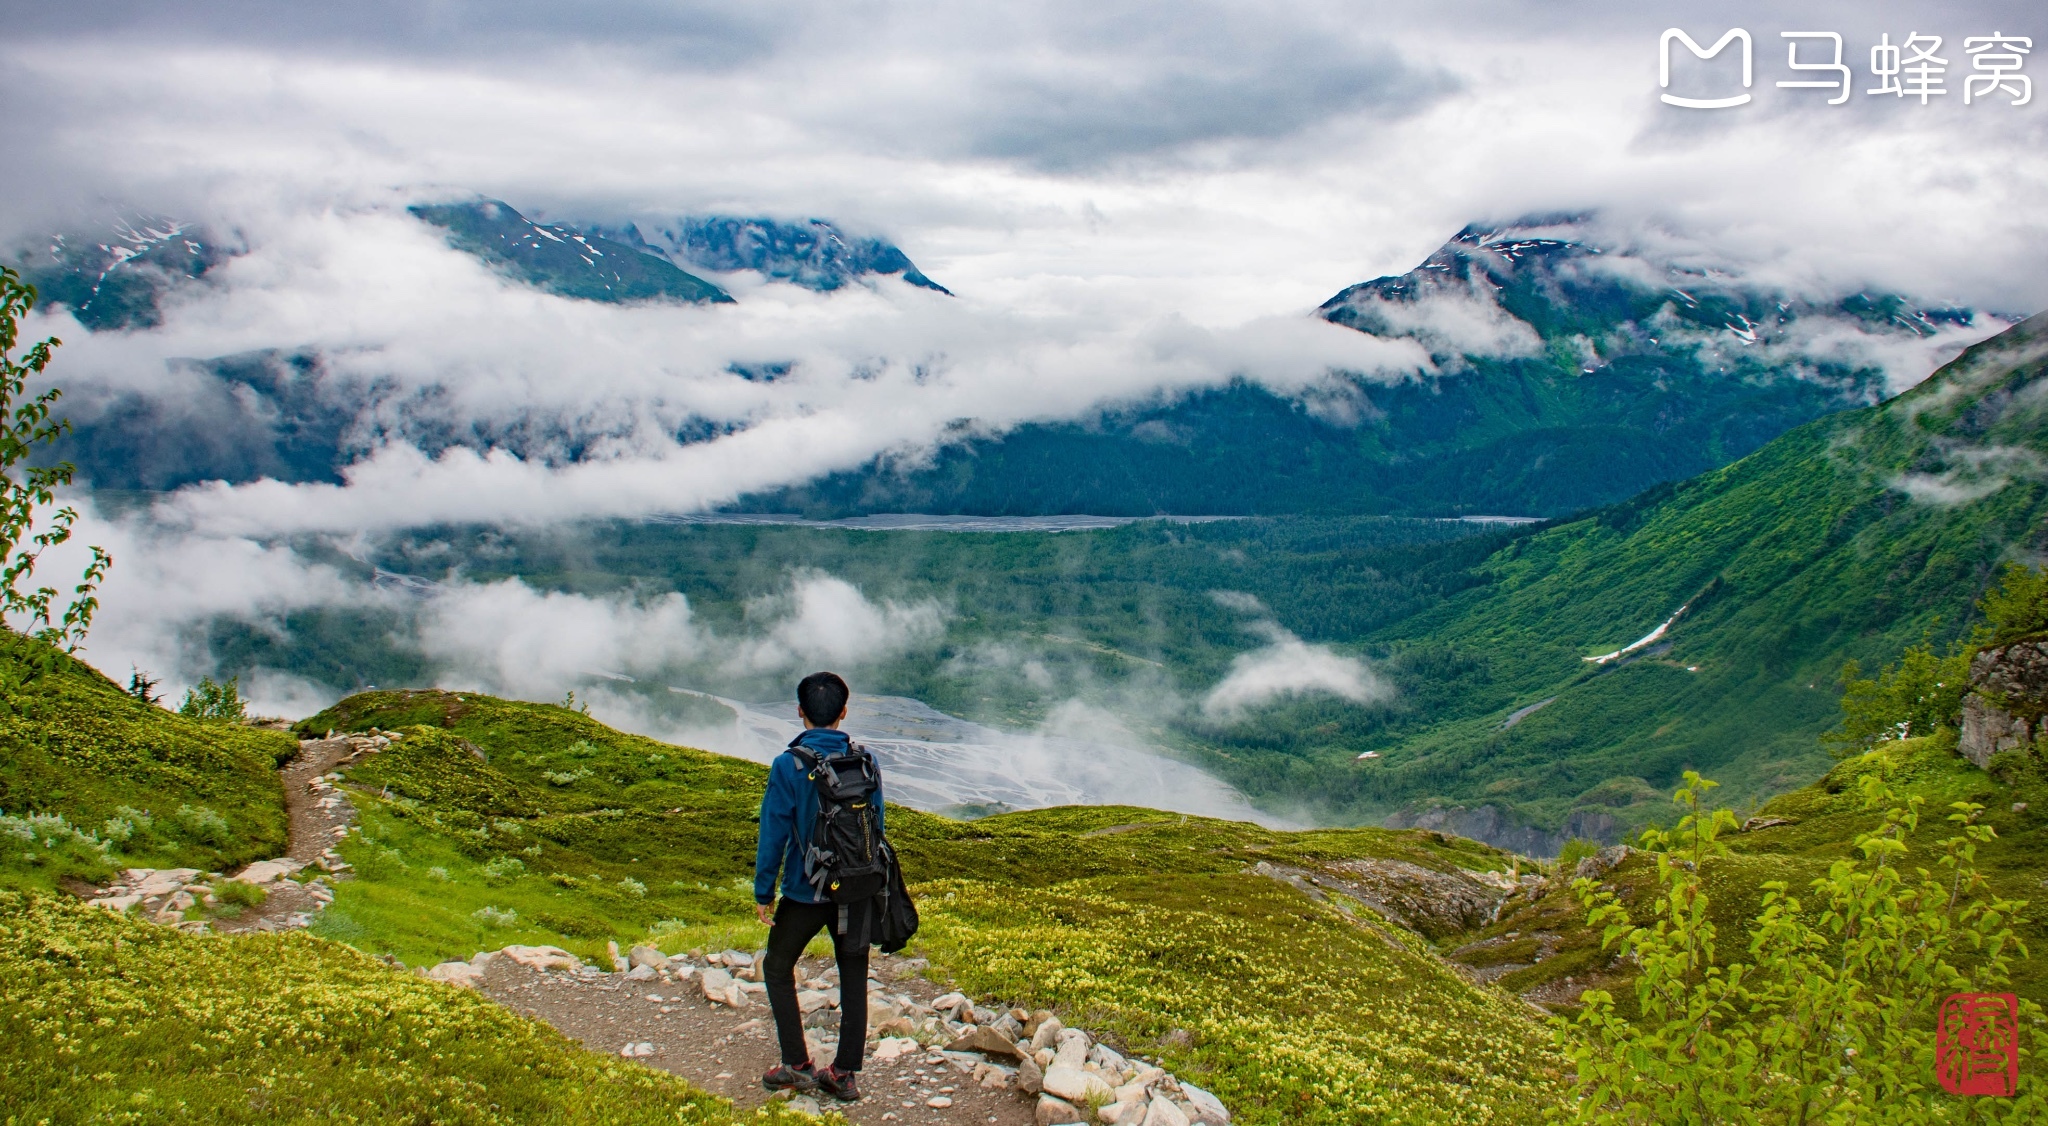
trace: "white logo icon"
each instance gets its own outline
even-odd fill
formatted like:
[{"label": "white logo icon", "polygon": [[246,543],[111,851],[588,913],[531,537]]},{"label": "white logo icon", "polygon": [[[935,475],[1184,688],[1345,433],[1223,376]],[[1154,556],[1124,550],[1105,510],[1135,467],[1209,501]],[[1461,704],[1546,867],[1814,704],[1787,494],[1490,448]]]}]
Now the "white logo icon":
[{"label": "white logo icon", "polygon": [[[1704,49],[1682,29],[1670,28],[1663,33],[1660,42],[1660,87],[1667,89],[1670,85],[1671,45],[1674,39],[1682,43],[1699,59],[1710,59],[1716,56],[1733,41],[1740,39],[1742,49],[1742,86],[1746,90],[1753,85],[1753,48],[1750,34],[1743,28],[1731,29],[1718,39],[1711,48]],[[1665,93],[1659,96],[1667,104],[1689,108],[1709,109],[1728,108],[1751,102],[1751,95],[1747,93],[1721,98],[1709,99],[1686,98]]]}]

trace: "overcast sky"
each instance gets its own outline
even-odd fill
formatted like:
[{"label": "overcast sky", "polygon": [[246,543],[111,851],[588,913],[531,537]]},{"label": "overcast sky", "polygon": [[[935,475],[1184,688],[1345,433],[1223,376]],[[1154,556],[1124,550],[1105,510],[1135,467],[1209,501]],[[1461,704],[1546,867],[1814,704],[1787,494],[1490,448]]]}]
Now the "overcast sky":
[{"label": "overcast sky", "polygon": [[[2021,107],[2000,93],[1963,105],[1964,37],[2002,32],[2048,42],[2039,2],[1765,3],[1141,3],[655,2],[0,1],[0,241],[138,207],[198,220],[238,237],[248,250],[150,333],[86,335],[60,313],[31,326],[67,338],[53,371],[82,390],[131,387],[176,400],[179,358],[312,346],[338,370],[430,389],[470,415],[552,413],[607,438],[584,465],[544,467],[477,450],[433,464],[402,445],[370,456],[345,486],[195,489],[159,512],[185,538],[370,530],[445,519],[538,520],[714,504],[742,491],[929,444],[953,422],[1076,415],[1096,401],[1252,376],[1279,388],[1308,387],[1332,367],[1412,373],[1420,357],[1305,315],[1346,284],[1411,268],[1467,222],[1593,210],[1616,242],[1820,296],[1874,287],[2022,315],[2048,303],[2048,93]],[[456,191],[499,197],[530,214],[568,221],[713,212],[825,217],[895,242],[957,299],[892,284],[826,296],[736,279],[737,307],[620,309],[560,300],[508,285],[403,215],[406,201]],[[1754,39],[1753,102],[1723,111],[1660,104],[1658,37],[1673,25],[1707,45],[1737,25]],[[1940,34],[1948,93],[1929,104],[1872,95],[1871,44]],[[1785,90],[1787,31],[1840,32],[1855,88],[1844,106],[1820,90]],[[1680,54],[1671,90],[1704,97],[1740,90],[1732,52],[1708,64]],[[767,387],[723,374],[730,360],[799,360],[799,377]],[[733,437],[682,448],[674,427],[693,416],[732,425]],[[1909,382],[1938,356],[1892,357]],[[2032,54],[2020,73],[2048,78],[2048,59]]]}]

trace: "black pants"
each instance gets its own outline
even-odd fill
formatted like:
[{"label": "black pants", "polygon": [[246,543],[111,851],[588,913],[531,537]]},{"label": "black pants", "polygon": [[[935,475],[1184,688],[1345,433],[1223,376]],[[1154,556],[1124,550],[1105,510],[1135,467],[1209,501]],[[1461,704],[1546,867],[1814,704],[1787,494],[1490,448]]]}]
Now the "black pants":
[{"label": "black pants", "polygon": [[[764,981],[776,1027],[783,1063],[802,1067],[810,1059],[796,994],[794,969],[806,946],[821,929],[830,932],[838,921],[839,907],[831,903],[807,904],[784,898],[778,904],[768,939]],[[843,1071],[860,1071],[865,1047],[867,1016],[868,935],[863,912],[855,910],[846,935],[834,935],[841,994],[839,1040],[834,1066]]]}]

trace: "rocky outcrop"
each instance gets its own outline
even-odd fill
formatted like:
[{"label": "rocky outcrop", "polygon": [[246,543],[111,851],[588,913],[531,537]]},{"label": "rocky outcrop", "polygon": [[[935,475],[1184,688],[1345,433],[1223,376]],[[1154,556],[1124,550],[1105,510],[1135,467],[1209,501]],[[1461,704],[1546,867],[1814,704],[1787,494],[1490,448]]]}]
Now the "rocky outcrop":
[{"label": "rocky outcrop", "polygon": [[2048,642],[2026,641],[1980,651],[1970,662],[1971,687],[1964,699],[1959,751],[1980,768],[1987,768],[1994,753],[2028,746],[2039,733],[2044,715],[2048,715]]}]

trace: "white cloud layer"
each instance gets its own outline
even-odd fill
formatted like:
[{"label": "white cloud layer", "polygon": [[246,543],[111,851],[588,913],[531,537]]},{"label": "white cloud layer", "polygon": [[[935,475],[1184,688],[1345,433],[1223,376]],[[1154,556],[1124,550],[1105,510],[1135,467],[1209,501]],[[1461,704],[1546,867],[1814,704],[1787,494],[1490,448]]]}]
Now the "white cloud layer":
[{"label": "white cloud layer", "polygon": [[1229,673],[1205,695],[1200,708],[1208,718],[1227,721],[1239,719],[1249,710],[1285,698],[1324,694],[1361,704],[1387,698],[1393,692],[1362,661],[1338,653],[1326,645],[1308,643],[1273,622],[1258,622],[1251,627],[1268,639],[1263,647],[1234,657]]}]

